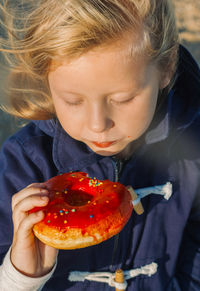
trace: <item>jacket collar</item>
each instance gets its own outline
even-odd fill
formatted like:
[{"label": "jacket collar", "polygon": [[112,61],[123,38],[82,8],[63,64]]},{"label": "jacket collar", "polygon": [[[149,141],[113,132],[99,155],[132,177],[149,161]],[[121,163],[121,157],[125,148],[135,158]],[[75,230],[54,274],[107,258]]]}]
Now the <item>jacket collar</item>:
[{"label": "jacket collar", "polygon": [[102,157],[96,154],[92,151],[83,143],[75,140],[68,135],[61,126],[58,120],[57,119],[55,126],[55,132],[53,144],[53,159],[56,165],[60,172],[81,170],[80,169],[97,161],[102,158]]},{"label": "jacket collar", "polygon": [[[49,121],[38,122],[39,128],[48,133],[49,128],[51,128],[51,136],[53,132],[53,159],[55,164],[60,173],[71,171],[77,171],[99,161],[103,159],[108,159],[109,157],[102,156],[95,153],[86,145],[83,142],[77,141],[70,137],[64,130],[60,124],[58,120],[47,120]],[[148,130],[145,134],[145,140],[146,144],[150,144],[164,140],[168,136],[169,130],[169,123],[168,114],[166,114],[160,122],[154,127]],[[54,124],[53,130],[51,127]],[[49,123],[52,125],[50,127]],[[44,125],[47,124],[47,127]]]}]

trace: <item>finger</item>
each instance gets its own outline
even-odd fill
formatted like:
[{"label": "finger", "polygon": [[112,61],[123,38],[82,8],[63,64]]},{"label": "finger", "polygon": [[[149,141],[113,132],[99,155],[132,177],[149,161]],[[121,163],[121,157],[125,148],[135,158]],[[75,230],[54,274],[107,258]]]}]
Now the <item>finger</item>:
[{"label": "finger", "polygon": [[29,215],[24,219],[20,222],[18,229],[19,230],[15,233],[14,240],[15,245],[16,243],[20,245],[20,248],[22,248],[22,244],[24,247],[28,247],[33,241],[34,237],[33,231],[32,230],[34,225],[39,222],[44,218],[44,213],[43,211],[39,211]]},{"label": "finger", "polygon": [[55,248],[47,245],[38,240],[38,244],[42,253],[44,254],[45,262],[45,267],[49,269],[52,265],[54,265],[56,258],[58,254],[58,249]]},{"label": "finger", "polygon": [[25,189],[28,188],[33,187],[38,188],[36,187],[41,188],[47,188],[46,183],[44,182],[42,183],[33,183],[28,185]]},{"label": "finger", "polygon": [[36,183],[38,184],[32,184],[15,194],[13,195],[12,200],[12,209],[14,209],[17,204],[22,200],[31,195],[36,194],[48,194],[48,190],[44,188],[46,186],[42,186],[45,184],[40,183],[42,184]]},{"label": "finger", "polygon": [[14,230],[17,231],[20,224],[28,215],[31,215],[27,212],[29,211],[35,207],[43,207],[47,205],[49,200],[50,199],[46,196],[42,195],[34,195],[27,197],[23,200],[22,200],[17,204],[15,206],[13,210],[13,218]]},{"label": "finger", "polygon": [[13,213],[17,213],[21,212],[26,213],[35,207],[40,207],[44,206],[48,203],[49,199],[50,198],[46,195],[39,195],[36,194],[34,195],[29,196],[24,199],[20,201],[15,205]]}]

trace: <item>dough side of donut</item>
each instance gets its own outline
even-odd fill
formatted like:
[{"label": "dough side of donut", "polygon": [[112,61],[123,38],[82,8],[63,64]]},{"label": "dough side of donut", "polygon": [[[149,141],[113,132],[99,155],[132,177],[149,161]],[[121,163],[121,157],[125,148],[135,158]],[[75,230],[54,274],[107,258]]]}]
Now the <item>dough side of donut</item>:
[{"label": "dough side of donut", "polygon": [[45,230],[43,234],[35,228],[34,227],[34,232],[37,238],[41,240],[44,243],[55,248],[60,249],[64,249],[68,250],[72,249],[83,248],[89,246],[93,244],[94,238],[90,236],[82,236],[80,230],[72,230],[68,231],[68,235],[63,236],[63,239],[59,232],[51,229],[51,235],[55,237],[53,239],[49,236],[45,234]]},{"label": "dough side of donut", "polygon": [[108,217],[100,223],[86,227],[84,231],[78,228],[68,228],[67,230],[63,230],[58,228],[49,227],[43,222],[38,223],[34,226],[33,230],[37,238],[41,240],[44,243],[50,246],[54,247],[58,249],[73,249],[82,248],[98,244],[105,240],[110,238],[122,230],[127,221],[117,213],[112,217]]}]

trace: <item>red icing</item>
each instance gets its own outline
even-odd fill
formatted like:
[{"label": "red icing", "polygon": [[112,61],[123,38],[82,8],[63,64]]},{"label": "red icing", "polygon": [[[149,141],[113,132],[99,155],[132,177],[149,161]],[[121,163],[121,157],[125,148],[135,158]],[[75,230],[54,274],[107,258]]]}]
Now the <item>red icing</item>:
[{"label": "red icing", "polygon": [[67,173],[52,178],[45,183],[50,194],[50,200],[46,208],[34,208],[32,212],[37,211],[40,209],[44,209],[46,214],[43,221],[49,226],[56,227],[67,230],[68,227],[79,228],[83,230],[88,226],[99,222],[103,219],[119,211],[126,222],[127,221],[132,211],[131,195],[127,189],[121,184],[116,182],[112,182],[108,180],[100,181],[94,178],[87,177],[87,174],[82,172],[76,172],[72,173]]}]

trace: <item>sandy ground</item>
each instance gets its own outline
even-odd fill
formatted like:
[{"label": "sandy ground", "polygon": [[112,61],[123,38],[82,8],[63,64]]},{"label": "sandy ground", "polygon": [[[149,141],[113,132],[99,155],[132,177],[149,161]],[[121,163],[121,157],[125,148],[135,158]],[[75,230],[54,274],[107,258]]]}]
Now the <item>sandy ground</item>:
[{"label": "sandy ground", "polygon": [[[179,27],[180,42],[188,48],[194,57],[200,65],[200,0],[173,0],[175,5],[176,10],[178,29]],[[0,112],[0,146],[5,139],[14,132],[16,131],[17,125],[16,120],[15,120],[4,113]],[[4,81],[3,77],[4,73],[1,69],[0,74],[0,86]],[[0,99],[2,94],[1,92]]]},{"label": "sandy ground", "polygon": [[174,0],[174,2],[176,10],[177,22],[179,29],[179,34],[181,43],[182,43],[187,47],[198,62],[200,66],[200,0]]}]

